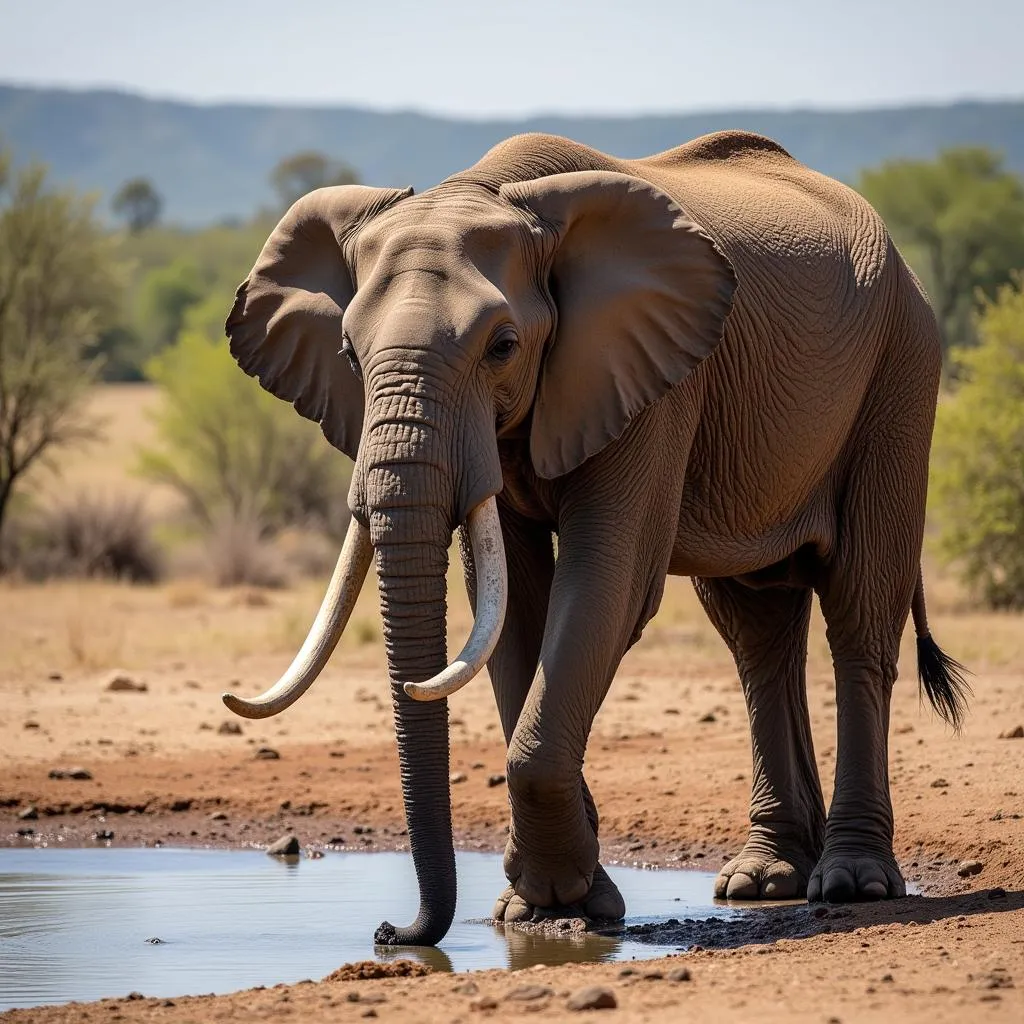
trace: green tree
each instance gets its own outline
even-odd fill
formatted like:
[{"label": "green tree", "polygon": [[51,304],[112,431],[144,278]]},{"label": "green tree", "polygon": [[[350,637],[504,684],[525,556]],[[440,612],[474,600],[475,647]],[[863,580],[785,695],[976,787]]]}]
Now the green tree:
[{"label": "green tree", "polygon": [[94,436],[97,424],[84,412],[84,399],[97,367],[87,354],[118,303],[120,281],[110,242],[94,217],[92,202],[72,192],[49,189],[44,167],[33,164],[12,177],[7,157],[0,152],[0,531],[14,490],[28,469],[55,449]]},{"label": "green tree", "polygon": [[139,233],[154,225],[159,219],[162,208],[162,199],[150,181],[142,176],[126,181],[115,194],[111,202],[114,214],[125,220],[131,233]]},{"label": "green tree", "polygon": [[179,340],[147,364],[147,374],[163,391],[164,401],[157,418],[159,447],[142,452],[140,468],[144,476],[170,485],[183,496],[195,520],[206,530],[217,528],[226,520],[246,525],[256,524],[264,536],[291,525],[322,525],[332,529],[347,517],[345,498],[347,487],[346,460],[326,442],[318,428],[263,389],[237,367],[223,338],[224,310],[231,306],[228,297],[217,294],[190,312]]},{"label": "green tree", "polygon": [[888,162],[875,169],[864,172],[858,185],[861,192],[881,214],[893,236],[923,280],[933,302],[947,348],[972,341],[976,313],[985,299],[992,299],[1014,269],[1024,267],[1024,180],[1006,169],[1001,156],[985,148],[963,147],[945,150],[933,161],[905,160]]},{"label": "green tree", "polygon": [[188,311],[202,301],[209,293],[209,286],[198,266],[188,258],[178,257],[169,264],[152,269],[141,282],[138,299],[138,317],[139,329],[150,353],[155,353],[173,342],[182,330]]},{"label": "green tree", "polygon": [[1012,283],[999,288],[995,300],[986,303],[978,322],[979,345],[954,350],[960,378],[956,391],[939,406],[932,456],[932,505],[940,524],[939,547],[946,560],[959,567],[963,579],[991,607],[1024,607],[1024,275],[1017,273]]},{"label": "green tree", "polygon": [[270,181],[284,210],[289,207],[298,199],[314,189],[334,185],[356,184],[360,179],[353,168],[342,161],[334,160],[317,151],[303,151],[283,159],[271,170]]}]

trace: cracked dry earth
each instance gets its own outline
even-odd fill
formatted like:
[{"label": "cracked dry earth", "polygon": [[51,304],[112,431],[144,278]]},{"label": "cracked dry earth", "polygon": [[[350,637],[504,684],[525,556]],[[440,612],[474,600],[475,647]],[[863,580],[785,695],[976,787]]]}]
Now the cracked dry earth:
[{"label": "cracked dry earth", "polygon": [[[940,597],[929,604],[939,644],[974,670],[972,711],[962,735],[956,737],[919,704],[909,637],[893,704],[891,750],[897,857],[920,895],[882,905],[774,908],[734,924],[671,922],[647,937],[688,949],[677,956],[632,964],[571,965],[457,975],[405,973],[399,965],[344,967],[323,981],[211,997],[129,998],[0,1013],[7,1022],[309,1020],[465,1021],[514,1018],[577,1019],[574,997],[593,986],[611,992],[578,1000],[616,1005],[591,1011],[622,1022],[693,1019],[723,1021],[1024,1021],[1024,735],[1024,628],[1021,616],[973,614]],[[257,691],[288,663],[320,598],[315,585],[280,592],[218,591],[179,583],[145,590],[103,585],[0,586],[0,844],[87,843],[110,831],[114,844],[261,845],[291,830],[311,848],[402,849],[404,826],[374,594],[363,594],[348,635],[319,683],[286,716],[222,732],[221,690]],[[662,610],[623,664],[591,739],[586,770],[601,813],[603,860],[716,870],[744,840],[751,755],[744,709],[733,665],[684,580],[670,580]],[[487,682],[482,678],[451,700],[454,822],[462,848],[501,850],[507,817],[500,732]],[[814,622],[808,685],[820,770],[827,795],[834,764],[835,711],[830,667],[820,622]],[[460,586],[453,576],[452,646],[469,628]],[[107,688],[117,667],[146,690]],[[90,777],[50,777],[51,770],[79,768]]]}]

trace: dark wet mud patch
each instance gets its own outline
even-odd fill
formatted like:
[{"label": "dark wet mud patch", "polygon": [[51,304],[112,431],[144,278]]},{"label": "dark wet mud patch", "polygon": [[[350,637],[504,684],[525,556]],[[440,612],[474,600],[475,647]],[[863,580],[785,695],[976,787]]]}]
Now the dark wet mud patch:
[{"label": "dark wet mud patch", "polygon": [[404,923],[413,918],[419,900],[410,856],[402,853],[329,853],[320,859],[270,857],[259,851],[100,848],[90,849],[0,849],[0,1009],[138,993],[160,997],[216,992],[324,977],[346,962],[416,960],[435,970],[519,969],[538,964],[642,959],[677,951],[690,942],[682,922],[722,928],[765,911],[715,905],[711,899],[713,877],[710,873],[609,868],[626,899],[628,919],[615,928],[584,921],[547,921],[531,928],[497,926],[486,919],[504,882],[499,855],[468,853],[458,854],[459,900],[455,924],[438,949],[380,948],[373,945],[373,931],[383,919]]}]

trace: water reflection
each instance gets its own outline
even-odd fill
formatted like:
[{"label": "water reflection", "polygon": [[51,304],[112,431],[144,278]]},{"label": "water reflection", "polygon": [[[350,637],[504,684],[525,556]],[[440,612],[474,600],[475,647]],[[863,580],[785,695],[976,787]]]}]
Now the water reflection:
[{"label": "water reflection", "polygon": [[[320,860],[284,862],[259,853],[162,849],[46,849],[0,850],[0,1009],[125,994],[134,990],[153,996],[193,994],[322,977],[346,961],[415,956],[437,970],[509,967],[656,956],[667,949],[591,934],[535,935],[483,922],[503,881],[500,856],[468,853],[458,855],[460,895],[455,924],[439,950],[373,949],[372,933],[382,919],[403,921],[419,904],[410,857],[402,854],[331,854]],[[631,923],[734,913],[710,904],[711,875],[691,872],[656,872],[614,867],[611,872],[626,896]]]}]

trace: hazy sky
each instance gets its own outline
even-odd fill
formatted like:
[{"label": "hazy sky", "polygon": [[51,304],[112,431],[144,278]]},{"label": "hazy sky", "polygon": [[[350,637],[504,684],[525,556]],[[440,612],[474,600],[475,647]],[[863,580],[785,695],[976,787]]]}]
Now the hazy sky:
[{"label": "hazy sky", "polygon": [[618,113],[772,106],[842,107],[967,98],[1024,96],[1024,0],[555,0],[415,0],[369,0],[365,3],[319,0],[0,0],[0,81],[75,86],[107,85],[178,99],[368,105],[383,109],[408,108],[471,116],[508,115],[549,111]]}]

